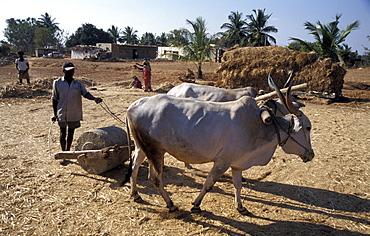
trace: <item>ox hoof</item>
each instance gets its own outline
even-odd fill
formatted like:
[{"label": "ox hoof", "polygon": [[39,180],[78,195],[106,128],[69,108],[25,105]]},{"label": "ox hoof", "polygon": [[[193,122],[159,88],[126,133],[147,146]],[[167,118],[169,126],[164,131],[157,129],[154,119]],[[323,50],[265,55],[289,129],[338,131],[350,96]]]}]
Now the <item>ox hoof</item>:
[{"label": "ox hoof", "polygon": [[136,198],[134,198],[134,202],[138,203],[142,203],[143,201],[143,199],[139,196]]},{"label": "ox hoof", "polygon": [[170,208],[169,207],[169,212],[174,212],[178,211],[178,207],[174,206]]},{"label": "ox hoof", "polygon": [[201,213],[201,211],[200,207],[192,207],[191,210],[192,213]]},{"label": "ox hoof", "polygon": [[240,211],[238,208],[239,213],[242,215],[246,215],[251,216],[252,215],[247,209],[243,207]]}]

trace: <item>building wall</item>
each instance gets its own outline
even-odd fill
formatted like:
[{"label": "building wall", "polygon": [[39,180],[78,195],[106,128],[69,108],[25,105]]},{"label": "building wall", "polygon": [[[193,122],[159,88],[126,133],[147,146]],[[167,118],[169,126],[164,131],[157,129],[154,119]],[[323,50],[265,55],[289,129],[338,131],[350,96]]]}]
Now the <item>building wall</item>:
[{"label": "building wall", "polygon": [[94,52],[93,50],[83,49],[79,50],[73,49],[71,51],[71,59],[80,59],[89,58],[93,56],[94,56]]},{"label": "building wall", "polygon": [[146,58],[155,59],[157,55],[157,46],[152,46],[130,45],[124,45],[113,43],[97,43],[96,46],[105,50],[107,50],[112,53],[112,57],[114,58],[131,59],[141,59]]},{"label": "building wall", "polygon": [[179,47],[158,47],[158,53],[157,58],[164,59],[172,60],[176,60],[180,57],[184,55],[183,53],[183,49]]}]

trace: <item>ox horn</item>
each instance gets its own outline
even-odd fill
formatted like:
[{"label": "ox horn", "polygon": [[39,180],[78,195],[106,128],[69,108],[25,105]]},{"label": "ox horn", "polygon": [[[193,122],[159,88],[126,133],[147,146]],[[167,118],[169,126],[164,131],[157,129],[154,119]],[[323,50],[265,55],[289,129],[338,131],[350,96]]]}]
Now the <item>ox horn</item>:
[{"label": "ox horn", "polygon": [[287,106],[285,97],[275,83],[271,77],[271,70],[268,76],[268,83],[271,89],[273,89],[277,94],[284,106],[288,109],[288,106]]},{"label": "ox horn", "polygon": [[291,98],[291,92],[292,84],[291,79],[292,81],[292,77],[293,71],[290,75],[286,83],[287,84],[289,85],[286,95],[286,99],[285,97],[275,83],[271,77],[271,71],[268,76],[268,83],[270,87],[271,88],[276,91],[281,101],[285,107],[290,113],[295,115],[298,116],[301,114],[300,112],[294,105]]},{"label": "ox horn", "polygon": [[288,106],[288,111],[290,111],[290,113],[295,114],[293,115],[299,116],[301,115],[301,111],[293,104],[292,99],[291,92],[291,88],[292,86],[290,85],[287,91],[286,98],[286,103]]},{"label": "ox horn", "polygon": [[292,80],[293,70],[290,74],[290,75],[283,87],[283,88],[287,88],[291,86],[292,84]]}]

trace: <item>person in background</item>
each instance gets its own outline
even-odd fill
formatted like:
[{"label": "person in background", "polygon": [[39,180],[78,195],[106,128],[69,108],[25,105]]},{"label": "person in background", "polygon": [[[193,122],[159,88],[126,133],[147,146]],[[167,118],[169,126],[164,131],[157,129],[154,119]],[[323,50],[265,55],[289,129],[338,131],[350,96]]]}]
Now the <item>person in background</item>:
[{"label": "person in background", "polygon": [[151,68],[150,64],[148,60],[144,58],[143,60],[143,64],[140,64],[136,63],[136,65],[134,65],[135,68],[143,71],[144,88],[142,89],[146,92],[151,91],[153,91],[151,87]]},{"label": "person in background", "polygon": [[136,75],[134,75],[132,76],[133,80],[130,85],[129,87],[132,88],[132,87],[142,89],[142,85],[140,80],[138,79]]},{"label": "person in background", "polygon": [[18,70],[18,75],[19,83],[22,84],[22,80],[25,78],[28,84],[30,83],[30,79],[28,71],[29,69],[29,64],[28,59],[24,58],[24,53],[23,51],[19,51],[18,54],[19,56],[20,57],[15,60],[15,65],[17,72]]},{"label": "person in background", "polygon": [[[53,81],[52,97],[52,104],[53,108],[54,116],[51,118],[53,122],[57,121],[60,128],[60,143],[62,151],[70,151],[71,146],[75,129],[81,126],[80,122],[83,118],[82,107],[82,96],[87,99],[93,100],[97,103],[103,102],[101,98],[97,98],[90,94],[86,89],[83,83],[73,78],[74,73],[75,69],[74,65],[70,62],[64,63],[62,68],[64,73],[64,77],[57,79]],[[68,127],[68,133],[66,132]],[[61,163],[63,164],[63,160]]]}]

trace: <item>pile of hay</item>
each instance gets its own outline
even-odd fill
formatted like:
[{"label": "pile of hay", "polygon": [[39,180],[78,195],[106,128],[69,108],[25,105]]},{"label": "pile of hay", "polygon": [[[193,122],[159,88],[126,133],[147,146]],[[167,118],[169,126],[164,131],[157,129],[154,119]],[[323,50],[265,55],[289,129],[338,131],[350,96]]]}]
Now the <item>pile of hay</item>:
[{"label": "pile of hay", "polygon": [[[32,98],[46,96],[51,96],[53,81],[59,77],[52,77],[50,78],[44,78],[32,80],[30,84],[25,83],[21,84],[14,82],[8,83],[0,87],[0,98]],[[81,78],[76,78],[79,80],[87,87],[94,85],[93,81],[87,79]]]},{"label": "pile of hay", "polygon": [[217,71],[220,79],[217,83],[217,86],[228,88],[235,88],[251,86],[259,90],[269,90],[267,79],[270,70],[273,79],[280,88],[284,85],[291,71],[294,71],[293,85],[304,83],[308,83],[308,87],[307,91],[311,92],[328,93],[336,97],[340,96],[344,81],[344,77],[346,70],[335,63],[329,58],[318,58],[316,53],[303,53],[282,47],[273,46],[267,47],[248,47],[238,48],[227,51],[223,54],[221,66]]}]

